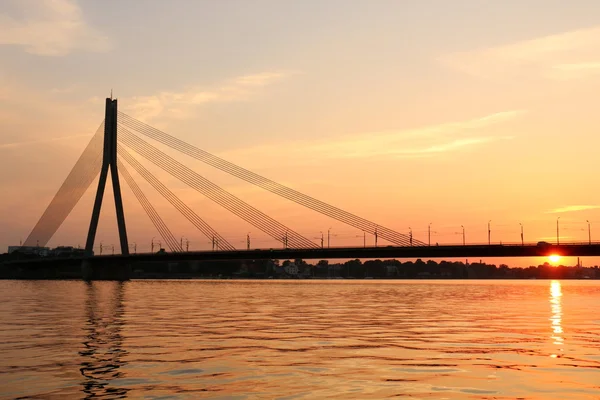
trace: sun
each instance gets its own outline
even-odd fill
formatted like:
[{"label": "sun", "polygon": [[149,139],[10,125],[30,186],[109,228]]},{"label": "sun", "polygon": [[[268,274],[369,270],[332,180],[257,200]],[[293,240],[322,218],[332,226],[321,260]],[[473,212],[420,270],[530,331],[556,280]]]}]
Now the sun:
[{"label": "sun", "polygon": [[560,255],[551,255],[550,254],[549,259],[552,263],[558,263],[560,261],[561,257]]}]

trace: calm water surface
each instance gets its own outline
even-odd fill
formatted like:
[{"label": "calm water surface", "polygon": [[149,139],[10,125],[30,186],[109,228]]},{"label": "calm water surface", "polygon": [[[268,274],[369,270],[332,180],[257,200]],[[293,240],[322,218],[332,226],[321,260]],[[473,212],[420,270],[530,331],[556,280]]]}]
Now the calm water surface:
[{"label": "calm water surface", "polygon": [[600,282],[586,281],[393,281],[146,281],[85,283],[74,281],[0,281],[0,398],[68,399],[73,398],[205,398],[222,399],[273,398],[288,399],[342,398],[379,399],[404,396],[416,399],[600,399]]}]

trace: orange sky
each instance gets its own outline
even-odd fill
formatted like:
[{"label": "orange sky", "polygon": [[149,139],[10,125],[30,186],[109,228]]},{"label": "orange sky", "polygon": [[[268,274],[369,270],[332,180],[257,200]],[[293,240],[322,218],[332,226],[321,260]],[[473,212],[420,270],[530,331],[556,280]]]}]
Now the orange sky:
[{"label": "orange sky", "polygon": [[[428,223],[432,223],[432,242],[461,243],[461,225],[465,225],[467,242],[487,242],[487,222],[491,220],[493,242],[519,242],[522,222],[526,241],[556,240],[556,220],[560,215],[561,241],[580,241],[588,239],[587,220],[600,232],[600,194],[594,185],[600,123],[595,106],[600,87],[600,27],[591,17],[600,13],[599,3],[582,0],[567,4],[505,2],[482,8],[478,1],[461,0],[451,6],[442,2],[341,2],[297,4],[261,1],[251,9],[243,1],[229,6],[205,2],[173,4],[150,1],[143,20],[128,3],[118,14],[111,3],[102,8],[93,3],[62,0],[53,2],[10,1],[0,6],[0,106],[0,251],[25,239],[102,119],[104,99],[113,87],[122,110],[199,147],[305,193],[396,230],[426,241]],[[281,222],[319,243],[321,233],[331,228],[333,245],[362,245],[362,233],[180,155],[178,159]],[[245,247],[245,236],[249,231],[255,247],[274,247],[278,245],[253,227],[146,163],[171,189],[236,246]],[[210,242],[140,180],[140,184],[177,237],[189,238],[191,248],[210,248]],[[123,186],[130,239],[144,252],[158,235],[127,187]],[[83,244],[92,204],[92,192],[86,195],[49,244]],[[96,243],[117,244],[113,201],[106,201]],[[532,260],[521,260],[511,264],[529,265]]]}]

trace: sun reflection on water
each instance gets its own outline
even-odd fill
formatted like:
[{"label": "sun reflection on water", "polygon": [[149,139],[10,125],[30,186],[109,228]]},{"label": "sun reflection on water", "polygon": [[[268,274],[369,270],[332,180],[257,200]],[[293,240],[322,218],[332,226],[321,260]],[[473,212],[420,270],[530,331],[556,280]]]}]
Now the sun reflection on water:
[{"label": "sun reflection on water", "polygon": [[[551,338],[554,344],[561,346],[560,351],[562,351],[562,346],[564,343],[562,323],[562,292],[561,285],[560,281],[551,281],[550,288],[550,295],[551,315],[550,319],[552,332]],[[556,354],[551,356],[556,357]]]}]

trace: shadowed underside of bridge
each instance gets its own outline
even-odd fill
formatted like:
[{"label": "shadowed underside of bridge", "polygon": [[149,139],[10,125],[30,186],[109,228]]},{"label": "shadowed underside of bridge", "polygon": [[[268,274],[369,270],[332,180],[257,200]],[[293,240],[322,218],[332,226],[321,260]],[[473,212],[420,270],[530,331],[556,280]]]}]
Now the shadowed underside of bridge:
[{"label": "shadowed underside of bridge", "polygon": [[188,186],[281,243],[286,251],[322,251],[317,244],[217,185],[185,165],[171,157],[151,143],[147,139],[168,147],[263,189],[324,215],[375,236],[375,240],[383,239],[397,246],[426,246],[423,242],[366,219],[283,185],[209,153],[146,124],[117,110],[117,100],[107,99],[105,118],[60,188],[25,241],[24,246],[45,246],[50,240],[94,181],[100,176],[86,246],[87,256],[91,256],[107,177],[110,171],[113,186],[122,255],[128,256],[128,246],[124,212],[122,204],[119,177],[123,178],[146,213],[171,253],[183,253],[181,243],[177,241],[165,222],[140,188],[130,171],[133,170],[161,195],[197,229],[214,243],[215,247],[221,252],[231,255],[236,253],[235,247],[154,176],[137,158],[141,158],[158,167]]}]

